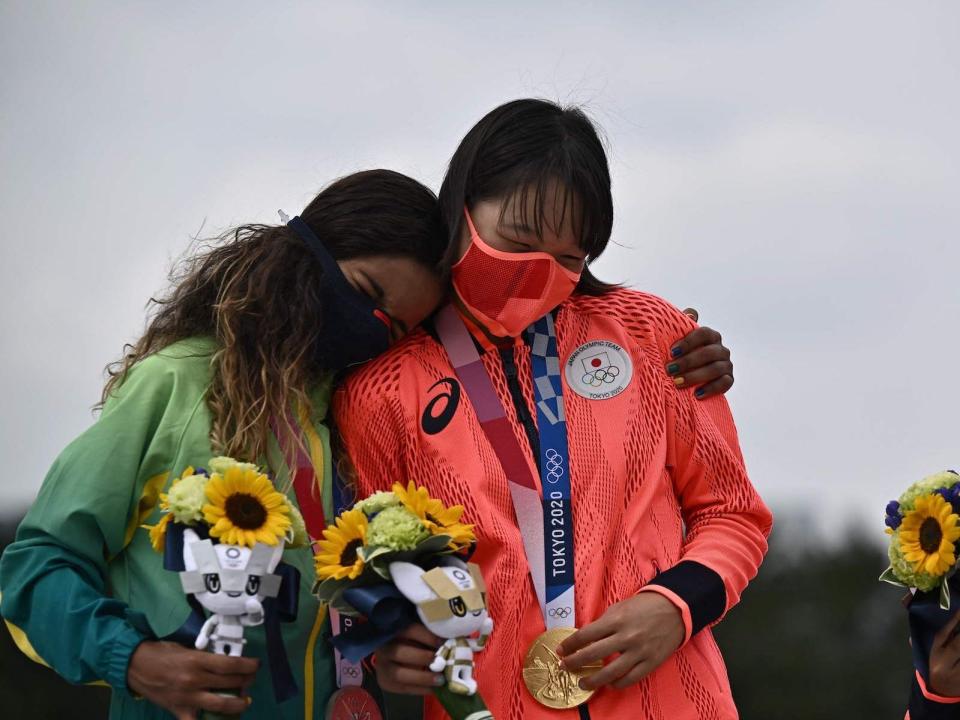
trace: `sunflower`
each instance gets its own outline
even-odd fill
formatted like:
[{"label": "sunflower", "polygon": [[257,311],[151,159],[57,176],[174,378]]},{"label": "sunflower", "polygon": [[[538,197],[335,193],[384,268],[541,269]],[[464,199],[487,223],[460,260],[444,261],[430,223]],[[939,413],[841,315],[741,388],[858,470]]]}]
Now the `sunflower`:
[{"label": "sunflower", "polygon": [[353,509],[345,512],[336,518],[335,525],[328,525],[323,531],[323,539],[318,542],[319,551],[315,558],[317,575],[320,580],[332,578],[339,580],[344,578],[355,579],[361,574],[364,568],[364,562],[358,551],[364,545],[368,526],[366,515],[361,511]]},{"label": "sunflower", "polygon": [[446,535],[451,538],[449,546],[453,551],[467,547],[475,541],[473,526],[459,522],[464,510],[462,505],[447,507],[439,499],[431,497],[425,487],[416,485],[410,480],[406,489],[399,482],[393,485],[393,492],[407,509],[419,518],[432,535]]},{"label": "sunflower", "polygon": [[268,477],[260,473],[255,468],[238,464],[227,469],[223,475],[214,474],[206,484],[205,493],[209,503],[203,506],[204,519],[211,526],[210,535],[224,543],[253,547],[258,541],[270,545],[275,545],[284,538],[291,526],[288,504],[284,495],[276,491]]},{"label": "sunflower", "polygon": [[167,526],[171,520],[171,515],[168,513],[164,513],[156,525],[151,526],[147,525],[142,526],[149,531],[149,536],[152,548],[156,552],[162,552],[164,551]]},{"label": "sunflower", "polygon": [[913,565],[916,572],[922,571],[932,576],[941,576],[956,564],[955,543],[960,537],[959,516],[953,512],[951,504],[938,494],[931,494],[916,499],[913,510],[906,513],[899,529],[900,546],[904,558]]}]

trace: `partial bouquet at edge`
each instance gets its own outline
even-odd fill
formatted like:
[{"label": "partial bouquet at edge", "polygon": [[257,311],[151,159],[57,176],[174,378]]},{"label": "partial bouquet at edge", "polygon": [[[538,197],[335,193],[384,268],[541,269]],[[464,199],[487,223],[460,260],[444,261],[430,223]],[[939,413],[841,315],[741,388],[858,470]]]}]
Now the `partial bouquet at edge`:
[{"label": "partial bouquet at edge", "polygon": [[447,506],[411,481],[408,485],[394,484],[391,492],[377,492],[341,513],[324,531],[315,560],[318,580],[313,590],[320,600],[344,615],[365,619],[333,639],[334,645],[348,661],[357,662],[394,638],[404,628],[419,621],[435,634],[445,639],[429,669],[444,673],[445,684],[433,691],[453,720],[481,720],[492,718],[477,690],[477,683],[473,676],[473,653],[483,650],[494,625],[487,611],[486,590],[479,568],[465,559],[476,543],[473,526],[461,523],[463,506]]},{"label": "partial bouquet at edge", "polygon": [[188,467],[159,498],[161,515],[157,525],[146,525],[154,550],[162,554],[165,569],[178,573],[192,613],[171,639],[219,654],[240,657],[246,644],[245,628],[263,625],[275,698],[279,703],[299,693],[283,645],[280,623],[295,620],[300,577],[297,569],[280,561],[285,547],[301,547],[309,543],[301,514],[282,492],[278,491],[270,477],[255,465],[224,457],[211,458],[208,469]]},{"label": "partial bouquet at edge", "polygon": [[883,581],[925,593],[938,592],[940,609],[949,610],[951,602],[951,585],[957,571],[957,544],[960,539],[960,475],[952,471],[944,471],[914,483],[897,500],[889,502],[886,508],[886,531],[890,536],[889,555],[890,565],[879,578]]}]

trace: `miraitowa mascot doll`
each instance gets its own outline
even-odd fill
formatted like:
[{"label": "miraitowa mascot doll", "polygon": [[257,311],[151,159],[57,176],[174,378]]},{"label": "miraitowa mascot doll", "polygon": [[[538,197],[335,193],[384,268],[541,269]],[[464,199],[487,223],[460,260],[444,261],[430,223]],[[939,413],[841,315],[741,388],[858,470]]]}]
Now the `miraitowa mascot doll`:
[{"label": "miraitowa mascot doll", "polygon": [[210,539],[201,540],[193,530],[185,529],[183,533],[183,558],[185,570],[179,574],[184,592],[193,596],[211,614],[204,623],[195,641],[196,649],[205,649],[213,642],[212,652],[223,655],[240,656],[246,641],[243,637],[244,628],[262,624],[264,619],[263,600],[268,597],[277,597],[280,588],[281,576],[273,574],[282,556],[285,541],[281,540],[274,546],[257,543],[252,549],[244,546],[228,544],[213,544]]},{"label": "miraitowa mascot doll", "polygon": [[[211,472],[188,467],[160,498],[158,524],[147,527],[153,549],[163,554],[163,566],[168,570],[178,572],[191,612],[174,639],[220,655],[241,656],[245,647],[244,628],[264,625],[267,659],[276,701],[281,703],[295,696],[298,691],[283,645],[280,623],[296,619],[299,575],[294,567],[281,563],[284,547],[301,545],[307,541],[301,515],[259,467],[224,457],[210,459]],[[205,712],[203,717],[211,720],[219,715]]]},{"label": "miraitowa mascot doll", "polygon": [[493,628],[493,621],[488,614],[486,602],[486,590],[478,565],[467,564],[452,556],[442,558],[442,566],[426,571],[413,563],[395,562],[389,564],[390,575],[398,590],[416,606],[418,616],[427,629],[446,640],[436,653],[435,658],[429,667],[434,673],[443,670],[450,692],[463,695],[475,695],[478,686],[473,676],[474,665],[473,656],[484,648]]}]

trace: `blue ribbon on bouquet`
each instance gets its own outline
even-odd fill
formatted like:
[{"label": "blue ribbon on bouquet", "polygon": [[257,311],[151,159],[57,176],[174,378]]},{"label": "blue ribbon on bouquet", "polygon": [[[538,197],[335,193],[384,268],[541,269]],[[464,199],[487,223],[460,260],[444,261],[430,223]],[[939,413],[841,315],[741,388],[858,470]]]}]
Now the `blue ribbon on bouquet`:
[{"label": "blue ribbon on bouquet", "polygon": [[914,666],[927,683],[929,679],[929,660],[935,636],[960,607],[960,576],[955,575],[948,580],[950,596],[950,610],[943,609],[940,604],[940,589],[928,592],[917,591],[910,600],[908,606],[908,615]]},{"label": "blue ribbon on bouquet", "polygon": [[[276,701],[280,703],[295,697],[299,692],[284,645],[280,622],[294,622],[298,614],[300,578],[299,570],[281,561],[273,572],[281,577],[280,589],[277,598],[264,598],[264,626],[267,657]],[[185,622],[176,630],[164,638],[192,648],[206,618],[203,608],[193,595],[186,595],[191,612]],[[183,562],[183,533],[187,526],[171,522],[167,528],[162,564],[167,571],[181,572],[186,569]],[[202,540],[209,537],[208,529],[204,526],[190,527]]]},{"label": "blue ribbon on bouquet", "polygon": [[390,641],[401,631],[418,620],[414,605],[401,594],[392,583],[383,583],[371,586],[351,588],[343,592],[344,601],[366,618],[366,622],[355,623],[351,628],[333,637],[332,642],[337,649],[348,661],[356,663]]}]

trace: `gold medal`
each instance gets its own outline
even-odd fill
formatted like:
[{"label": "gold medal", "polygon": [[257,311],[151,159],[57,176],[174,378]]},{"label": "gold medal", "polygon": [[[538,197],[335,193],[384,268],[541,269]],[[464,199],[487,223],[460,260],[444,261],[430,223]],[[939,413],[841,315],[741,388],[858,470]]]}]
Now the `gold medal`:
[{"label": "gold medal", "polygon": [[579,680],[595,673],[604,666],[599,662],[585,667],[579,672],[575,673],[563,669],[556,651],[561,642],[578,630],[572,627],[550,629],[538,636],[528,651],[524,660],[523,679],[531,695],[540,703],[548,707],[559,709],[573,708],[587,701],[595,691],[582,690],[579,686]]}]

